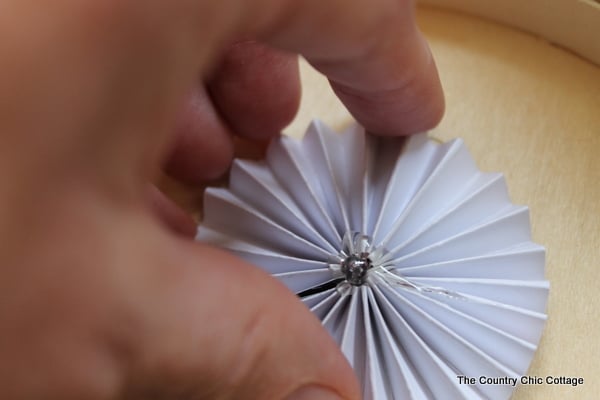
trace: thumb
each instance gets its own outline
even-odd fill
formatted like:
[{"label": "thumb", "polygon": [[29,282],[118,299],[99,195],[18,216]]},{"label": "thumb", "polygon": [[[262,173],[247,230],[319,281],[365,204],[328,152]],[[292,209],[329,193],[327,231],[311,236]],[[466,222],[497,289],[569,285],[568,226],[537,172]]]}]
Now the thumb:
[{"label": "thumb", "polygon": [[168,244],[170,262],[155,266],[166,279],[161,279],[162,290],[156,290],[149,325],[140,347],[140,355],[134,363],[127,398],[243,399],[359,399],[358,386],[352,370],[334,342],[318,321],[300,301],[280,283],[257,268],[219,250],[198,243],[177,242],[175,246]]}]

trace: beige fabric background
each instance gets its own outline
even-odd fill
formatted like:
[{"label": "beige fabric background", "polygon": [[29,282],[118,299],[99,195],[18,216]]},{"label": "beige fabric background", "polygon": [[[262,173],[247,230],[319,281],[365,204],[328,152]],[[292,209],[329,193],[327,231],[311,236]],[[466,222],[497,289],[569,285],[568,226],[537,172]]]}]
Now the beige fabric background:
[{"label": "beige fabric background", "polygon": [[[504,171],[513,202],[530,206],[534,240],[547,248],[547,277],[551,283],[548,311],[549,317],[538,351],[529,371],[529,375],[582,376],[585,380],[584,386],[520,386],[513,399],[597,399],[600,392],[600,296],[597,290],[600,283],[600,68],[562,49],[522,32],[480,19],[442,10],[423,8],[419,10],[419,22],[429,40],[440,71],[446,94],[447,112],[441,124],[430,134],[444,140],[459,136],[463,137],[482,171]],[[311,118],[319,118],[340,129],[350,122],[350,117],[331,92],[326,81],[303,63],[302,72],[304,93],[300,114],[286,132],[292,135],[301,135]]]}]

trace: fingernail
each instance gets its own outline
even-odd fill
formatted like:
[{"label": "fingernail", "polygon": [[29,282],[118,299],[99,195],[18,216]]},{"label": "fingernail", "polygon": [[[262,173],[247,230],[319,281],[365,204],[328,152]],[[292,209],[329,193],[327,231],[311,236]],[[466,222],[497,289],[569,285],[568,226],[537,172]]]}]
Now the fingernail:
[{"label": "fingernail", "polygon": [[299,389],[294,392],[285,399],[288,400],[343,400],[340,396],[333,392],[322,387],[316,386],[307,386]]}]

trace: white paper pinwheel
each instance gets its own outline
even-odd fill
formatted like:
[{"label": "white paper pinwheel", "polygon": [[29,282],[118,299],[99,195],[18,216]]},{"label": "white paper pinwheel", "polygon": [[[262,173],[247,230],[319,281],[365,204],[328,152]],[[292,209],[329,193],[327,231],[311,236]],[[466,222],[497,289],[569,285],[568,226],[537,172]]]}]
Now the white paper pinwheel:
[{"label": "white paper pinwheel", "polygon": [[[319,122],[313,122],[302,141],[283,136],[271,144],[265,162],[236,161],[231,171],[229,187],[206,190],[204,220],[197,238],[228,249],[272,274],[286,284],[322,321],[349,360],[363,384],[365,399],[414,399],[509,398],[514,386],[480,383],[479,377],[501,378],[525,375],[542,333],[549,285],[544,278],[544,248],[531,241],[527,207],[511,204],[502,174],[479,172],[461,139],[440,145],[423,134],[404,139],[375,138],[356,125],[339,135]],[[476,385],[460,382],[459,376],[477,377]]]}]

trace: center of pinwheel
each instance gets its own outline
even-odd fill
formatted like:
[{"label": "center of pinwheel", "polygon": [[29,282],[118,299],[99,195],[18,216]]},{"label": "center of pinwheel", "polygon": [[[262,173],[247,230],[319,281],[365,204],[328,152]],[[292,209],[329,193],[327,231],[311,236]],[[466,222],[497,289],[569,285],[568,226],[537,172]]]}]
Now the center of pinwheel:
[{"label": "center of pinwheel", "polygon": [[367,271],[373,267],[371,259],[369,257],[369,253],[365,252],[352,254],[342,261],[340,269],[348,283],[354,286],[359,286],[365,283]]},{"label": "center of pinwheel", "polygon": [[328,285],[335,284],[339,293],[345,295],[351,292],[354,288],[370,284],[373,273],[385,268],[385,258],[386,250],[381,246],[378,247],[371,244],[372,238],[359,232],[347,231],[343,236],[341,248],[337,254],[333,254],[328,257],[327,264],[329,269],[332,273],[332,280],[328,282]]}]

